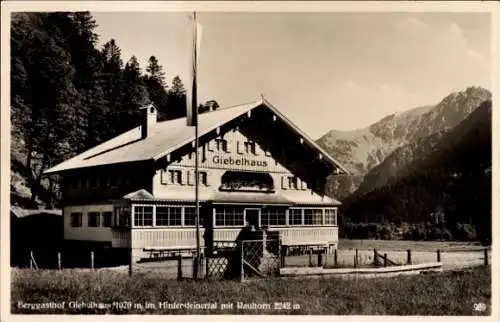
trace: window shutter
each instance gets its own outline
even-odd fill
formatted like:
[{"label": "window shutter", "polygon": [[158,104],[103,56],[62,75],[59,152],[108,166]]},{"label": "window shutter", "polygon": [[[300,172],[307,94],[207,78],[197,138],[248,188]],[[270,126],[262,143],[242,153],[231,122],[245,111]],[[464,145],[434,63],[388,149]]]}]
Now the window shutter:
[{"label": "window shutter", "polygon": [[206,174],[206,184],[207,186],[211,186],[212,176],[212,175],[211,171],[207,171],[205,172]]},{"label": "window shutter", "polygon": [[189,186],[193,186],[195,184],[195,180],[193,171],[189,170],[187,170],[186,173],[187,179],[187,183]]},{"label": "window shutter", "polygon": [[180,170],[180,184],[183,185],[187,185],[187,176],[188,170]]},{"label": "window shutter", "polygon": [[286,176],[282,176],[281,179],[281,186],[283,190],[286,190],[287,189],[288,179],[287,181],[288,177]]}]

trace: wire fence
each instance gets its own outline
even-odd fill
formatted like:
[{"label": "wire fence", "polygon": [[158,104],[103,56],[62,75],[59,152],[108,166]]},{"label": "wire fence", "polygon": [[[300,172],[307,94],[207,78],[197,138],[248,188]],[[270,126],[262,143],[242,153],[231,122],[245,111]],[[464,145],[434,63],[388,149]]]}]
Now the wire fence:
[{"label": "wire fence", "polygon": [[214,242],[214,252],[206,257],[206,278],[211,279],[238,279],[242,280],[252,278],[278,276],[281,265],[281,241],[277,239],[266,240],[265,238],[262,240],[242,240],[234,242]]}]

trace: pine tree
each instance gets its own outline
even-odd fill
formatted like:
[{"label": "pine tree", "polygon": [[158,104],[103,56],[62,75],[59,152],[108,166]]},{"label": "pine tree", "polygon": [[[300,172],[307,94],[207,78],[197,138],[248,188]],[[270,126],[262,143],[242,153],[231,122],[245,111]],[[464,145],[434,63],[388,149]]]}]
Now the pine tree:
[{"label": "pine tree", "polygon": [[148,74],[144,76],[144,81],[147,87],[150,99],[154,103],[157,108],[159,116],[158,116],[160,121],[167,119],[168,99],[168,94],[166,85],[165,80],[165,74],[162,67],[159,63],[155,56],[150,56],[146,70]]},{"label": "pine tree", "polygon": [[151,56],[148,61],[148,65],[146,69],[146,71],[148,74],[150,79],[154,79],[155,80],[164,87],[165,87],[165,73],[163,70],[163,68],[159,63],[156,57],[155,56]]},{"label": "pine tree", "polygon": [[122,76],[121,84],[121,88],[119,120],[119,132],[125,131],[139,125],[138,118],[140,115],[139,107],[150,102],[149,95],[141,74],[140,67],[136,57],[132,56],[125,66]]},{"label": "pine tree", "polygon": [[104,86],[103,85],[106,100],[108,103],[108,107],[109,113],[106,118],[107,128],[107,132],[105,138],[108,139],[117,135],[118,133],[120,118],[120,108],[122,87],[121,89],[122,82],[121,82],[123,70],[123,62],[121,58],[121,51],[114,39],[112,39],[103,45],[102,56],[104,61],[103,66],[102,77],[105,81]]},{"label": "pine tree", "polygon": [[167,119],[174,119],[178,118],[185,117],[187,112],[186,99],[186,91],[182,82],[179,76],[175,76],[172,81],[171,87],[168,93],[168,97],[169,101],[168,100]]}]

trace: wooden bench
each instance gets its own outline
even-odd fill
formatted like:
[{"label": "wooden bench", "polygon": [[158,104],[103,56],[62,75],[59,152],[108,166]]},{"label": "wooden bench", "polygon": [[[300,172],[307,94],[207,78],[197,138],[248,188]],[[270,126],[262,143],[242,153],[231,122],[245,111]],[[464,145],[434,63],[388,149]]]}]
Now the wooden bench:
[{"label": "wooden bench", "polygon": [[182,246],[170,246],[166,247],[149,247],[143,248],[143,252],[149,253],[149,259],[151,260],[170,259],[174,259],[180,256],[185,257],[192,257],[195,252],[196,254],[196,247]]},{"label": "wooden bench", "polygon": [[281,255],[281,266],[284,267],[285,265],[285,258],[288,254],[290,248],[299,248],[301,255],[303,252],[303,250],[307,250],[309,257],[309,266],[314,266],[312,260],[312,256],[315,252],[318,256],[318,266],[322,266],[324,263],[323,256],[326,258],[328,251],[332,244],[326,243],[305,243],[303,244],[282,244]]}]

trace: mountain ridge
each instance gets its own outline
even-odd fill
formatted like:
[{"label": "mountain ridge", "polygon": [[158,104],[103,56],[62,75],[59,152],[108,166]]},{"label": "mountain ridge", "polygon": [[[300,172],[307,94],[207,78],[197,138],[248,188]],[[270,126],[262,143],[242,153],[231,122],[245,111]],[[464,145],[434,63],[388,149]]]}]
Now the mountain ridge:
[{"label": "mountain ridge", "polygon": [[[387,159],[396,150],[404,151],[409,148],[401,148],[407,145],[415,145],[418,141],[434,135],[436,140],[445,132],[456,126],[484,101],[491,98],[491,92],[484,88],[471,86],[462,91],[451,93],[436,104],[417,107],[406,111],[385,116],[378,121],[364,128],[347,131],[331,130],[317,140],[318,144],[345,166],[353,174],[350,179],[329,177],[329,191],[336,194],[340,200],[355,192],[362,184],[368,174]],[[364,187],[362,190],[366,191],[370,187]]]}]

